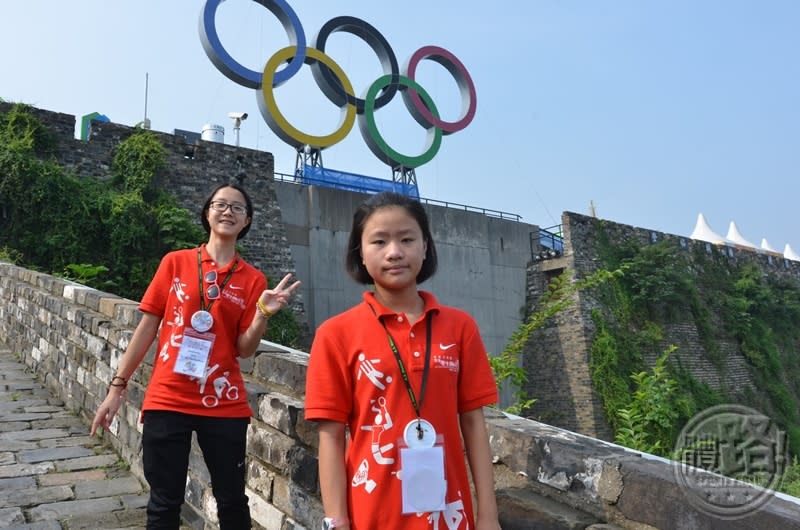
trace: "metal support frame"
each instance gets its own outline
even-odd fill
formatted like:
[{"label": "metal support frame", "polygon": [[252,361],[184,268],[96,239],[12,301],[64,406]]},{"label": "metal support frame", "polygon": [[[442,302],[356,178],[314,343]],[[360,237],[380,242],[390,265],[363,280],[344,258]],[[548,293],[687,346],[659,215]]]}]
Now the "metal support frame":
[{"label": "metal support frame", "polygon": [[321,155],[322,149],[307,145],[297,147],[297,154],[294,174],[296,179],[301,179],[304,175],[304,169],[306,165],[314,167],[324,167],[323,164]]},{"label": "metal support frame", "polygon": [[410,168],[403,166],[396,166],[392,168],[392,181],[410,185],[417,187],[417,181],[416,177],[415,168]]}]

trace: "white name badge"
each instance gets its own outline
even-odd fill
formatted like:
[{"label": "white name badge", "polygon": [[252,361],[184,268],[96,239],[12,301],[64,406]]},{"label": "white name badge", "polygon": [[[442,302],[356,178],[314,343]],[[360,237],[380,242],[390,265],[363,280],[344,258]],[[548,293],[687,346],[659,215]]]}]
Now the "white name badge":
[{"label": "white name badge", "polygon": [[174,372],[194,377],[201,378],[205,376],[211,349],[216,336],[212,333],[201,333],[186,327],[174,368]]},{"label": "white name badge", "polygon": [[409,422],[404,429],[403,434],[403,439],[408,447],[432,447],[436,442],[437,438],[437,434],[432,424],[426,420],[419,418]]},{"label": "white name badge", "polygon": [[413,514],[442,511],[446,508],[446,484],[444,468],[444,445],[436,445],[431,447],[406,447],[400,448],[401,467],[402,510],[402,514]]}]

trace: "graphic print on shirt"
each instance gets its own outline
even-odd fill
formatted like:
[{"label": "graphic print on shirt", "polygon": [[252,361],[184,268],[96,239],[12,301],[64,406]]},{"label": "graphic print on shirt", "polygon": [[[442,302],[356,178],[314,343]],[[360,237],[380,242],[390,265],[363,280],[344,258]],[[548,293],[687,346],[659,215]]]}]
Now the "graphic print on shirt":
[{"label": "graphic print on shirt", "polygon": [[230,401],[236,401],[239,397],[238,387],[231,384],[228,378],[229,371],[222,372],[222,375],[214,379],[212,384],[215,393],[204,395],[207,381],[210,375],[220,368],[218,363],[212,367],[207,367],[205,374],[202,378],[198,379],[199,389],[202,404],[207,408],[212,408],[217,407],[224,394],[224,398]]},{"label": "graphic print on shirt", "polygon": [[439,530],[439,520],[443,519],[445,523],[447,530],[457,530],[463,521],[467,519],[464,513],[464,505],[463,500],[459,499],[459,500],[446,504],[444,511],[438,512],[431,512],[428,517],[428,521],[433,523],[433,530]]},{"label": "graphic print on shirt", "polygon": [[172,285],[170,288],[170,291],[174,291],[179,302],[183,303],[190,298],[189,297],[184,290],[186,284],[182,283],[179,277],[174,277]]},{"label": "graphic print on shirt", "polygon": [[377,485],[376,482],[368,477],[369,473],[369,464],[367,458],[363,459],[351,481],[352,488],[356,488],[363,485],[367,493],[370,495]]},{"label": "graphic print on shirt", "polygon": [[432,368],[442,368],[454,373],[458,373],[460,369],[460,359],[454,355],[441,353],[443,354],[436,354],[432,356]]},{"label": "graphic print on shirt", "polygon": [[386,379],[386,383],[391,383],[392,379],[390,375],[386,377],[384,373],[377,369],[376,364],[380,363],[380,359],[367,360],[365,352],[360,352],[358,356],[359,364],[359,368],[356,379],[360,380],[362,374],[366,376],[375,386],[382,390],[386,388],[381,379],[385,377]]},{"label": "graphic print on shirt", "polygon": [[169,361],[169,347],[179,348],[182,340],[184,326],[183,307],[178,305],[173,307],[173,315],[172,320],[168,320],[164,323],[171,328],[169,340],[165,342],[159,354],[160,359],[164,362]]},{"label": "graphic print on shirt", "polygon": [[[371,445],[373,457],[376,463],[382,465],[389,465],[394,463],[395,459],[391,457],[385,457],[383,454],[394,449],[394,443],[388,443],[381,446],[381,437],[394,426],[391,417],[387,409],[385,397],[381,396],[376,400],[371,400],[371,409],[375,414],[373,425],[367,426],[362,426],[360,430],[372,432],[372,440]],[[387,434],[388,438],[391,439],[391,434]]]}]

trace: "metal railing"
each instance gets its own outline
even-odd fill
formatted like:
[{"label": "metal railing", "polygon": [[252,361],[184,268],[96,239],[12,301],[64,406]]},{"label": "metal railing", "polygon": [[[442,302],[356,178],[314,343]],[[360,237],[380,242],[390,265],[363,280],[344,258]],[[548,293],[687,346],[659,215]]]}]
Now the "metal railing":
[{"label": "metal railing", "polygon": [[564,251],[564,243],[562,233],[562,225],[555,225],[547,228],[540,228],[538,235],[535,231],[530,234],[530,239],[531,253],[533,261],[542,261],[559,257],[563,255]]},{"label": "metal railing", "polygon": [[[490,209],[471,206],[452,202],[420,197],[420,203],[443,206],[448,208],[478,213],[495,218],[512,220],[518,222],[522,220],[521,215]],[[315,181],[315,179],[305,176],[301,178],[291,174],[287,174],[278,172],[274,172],[274,179],[283,182],[301,185],[315,184],[326,187],[331,187],[327,181]],[[364,193],[369,193],[369,190],[364,190]]]}]

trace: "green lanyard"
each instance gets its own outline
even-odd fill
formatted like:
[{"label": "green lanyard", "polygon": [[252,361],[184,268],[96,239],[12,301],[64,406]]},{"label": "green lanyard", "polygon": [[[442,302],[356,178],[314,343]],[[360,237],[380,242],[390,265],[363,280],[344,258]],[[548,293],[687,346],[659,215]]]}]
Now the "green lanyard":
[{"label": "green lanyard", "polygon": [[[210,300],[207,308],[205,305],[205,299],[203,285],[203,277],[201,261],[201,251],[198,247],[197,252],[198,278],[201,307],[201,310],[210,312],[212,306],[215,300]],[[235,262],[227,274],[219,288],[219,297],[221,297],[223,289],[230,279],[238,264],[239,260],[239,257],[237,253]]]},{"label": "green lanyard", "polygon": [[[417,400],[412,387],[405,367],[396,344],[381,317],[377,317],[386,332],[388,341],[391,349],[397,361],[403,381],[405,385],[413,407],[416,413],[418,419],[420,419],[420,412],[425,395],[427,381],[429,373],[431,349],[432,321],[433,312],[429,312],[426,319],[426,343],[425,362],[421,384],[419,402]],[[418,433],[418,437],[422,440],[423,434],[421,425],[418,423],[417,427]]]}]

